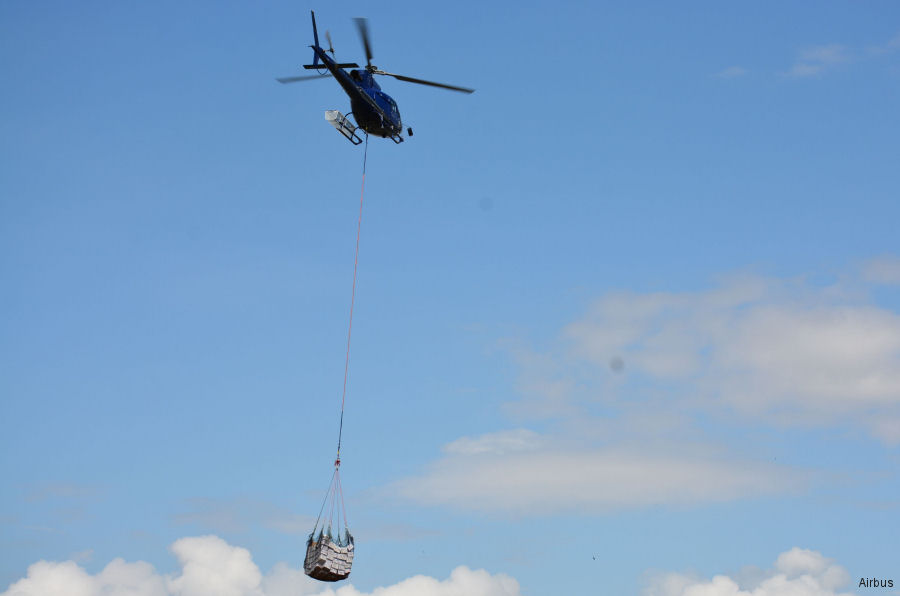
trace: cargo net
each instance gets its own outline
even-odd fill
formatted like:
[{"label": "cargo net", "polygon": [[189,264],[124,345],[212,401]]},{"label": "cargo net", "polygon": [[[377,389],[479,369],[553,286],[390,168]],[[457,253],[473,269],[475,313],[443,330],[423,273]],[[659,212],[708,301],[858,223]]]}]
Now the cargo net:
[{"label": "cargo net", "polygon": [[354,554],[354,539],[349,529],[344,506],[339,471],[340,459],[335,464],[334,474],[314,528],[308,539],[304,570],[307,575],[317,580],[333,582],[342,580],[348,577],[350,573]]}]

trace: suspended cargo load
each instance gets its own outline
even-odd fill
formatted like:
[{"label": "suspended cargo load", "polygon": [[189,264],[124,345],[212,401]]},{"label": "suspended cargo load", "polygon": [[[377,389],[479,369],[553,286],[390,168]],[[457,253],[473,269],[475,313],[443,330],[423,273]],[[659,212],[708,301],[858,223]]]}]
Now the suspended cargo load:
[{"label": "suspended cargo load", "polygon": [[305,573],[316,580],[333,582],[345,579],[349,576],[354,554],[354,541],[348,530],[342,539],[334,539],[326,533],[320,532],[318,536],[310,535],[307,544],[307,552],[304,567]]},{"label": "suspended cargo load", "polygon": [[[333,582],[343,580],[349,576],[354,558],[354,539],[349,529],[343,499],[340,477],[340,458],[336,458],[334,474],[315,525],[308,538],[304,569],[306,575],[321,581]],[[332,528],[338,528],[337,535],[333,533]]]}]

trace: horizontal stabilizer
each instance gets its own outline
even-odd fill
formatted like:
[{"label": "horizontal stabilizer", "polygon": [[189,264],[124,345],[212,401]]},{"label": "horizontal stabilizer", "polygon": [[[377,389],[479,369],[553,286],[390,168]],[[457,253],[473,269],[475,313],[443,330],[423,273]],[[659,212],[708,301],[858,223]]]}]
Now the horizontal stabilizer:
[{"label": "horizontal stabilizer", "polygon": [[[355,63],[336,63],[335,66],[339,68],[359,68],[359,65]],[[326,67],[321,64],[314,64],[312,65],[303,65],[303,69],[321,69]]]},{"label": "horizontal stabilizer", "polygon": [[330,77],[331,76],[330,72],[325,74],[304,76],[288,77],[276,78],[277,81],[283,84],[296,82]]}]

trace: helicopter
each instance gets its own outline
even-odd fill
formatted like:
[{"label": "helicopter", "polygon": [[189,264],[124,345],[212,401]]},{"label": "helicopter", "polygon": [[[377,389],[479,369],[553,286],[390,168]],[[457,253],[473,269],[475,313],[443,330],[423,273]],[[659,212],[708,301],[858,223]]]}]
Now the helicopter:
[{"label": "helicopter", "polygon": [[[335,59],[330,34],[326,30],[326,37],[329,47],[327,51],[320,46],[317,31],[315,13],[311,11],[314,40],[314,59],[312,64],[302,65],[305,70],[317,70],[320,74],[313,75],[277,78],[283,84],[329,77],[336,79],[350,99],[352,115],[357,125],[351,123],[348,117],[335,110],[326,111],[325,118],[342,134],[356,146],[363,141],[356,132],[357,128],[368,134],[391,139],[398,144],[403,142],[403,127],[396,101],[384,92],[375,80],[374,75],[386,75],[402,81],[431,86],[471,94],[474,89],[444,84],[387,72],[380,69],[372,64],[372,52],[367,19],[361,18],[354,19],[364,47],[367,63],[365,69],[354,63],[338,63]],[[407,128],[408,137],[413,135],[412,128]],[[321,69],[327,69],[328,73],[321,73]]]}]

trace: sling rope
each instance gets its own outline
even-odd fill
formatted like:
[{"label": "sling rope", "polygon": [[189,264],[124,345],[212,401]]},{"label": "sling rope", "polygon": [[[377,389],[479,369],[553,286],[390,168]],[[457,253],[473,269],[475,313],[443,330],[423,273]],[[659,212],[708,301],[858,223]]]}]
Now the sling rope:
[{"label": "sling rope", "polygon": [[[327,491],[321,507],[315,524],[313,530],[313,535],[320,524],[319,523],[322,518],[322,513],[324,512],[328,499],[328,493]],[[330,483],[329,489],[329,493],[334,484],[335,478],[337,472],[336,468]],[[325,519],[330,519],[330,514],[329,516]]]},{"label": "sling rope", "polygon": [[367,157],[368,133],[366,133],[362,174],[362,178],[359,213],[357,231],[352,291],[351,296],[351,302],[345,363],[339,431],[337,450],[337,457],[335,463],[337,469],[340,464],[340,453],[345,400],[349,367],[350,346],[352,330],[353,311],[355,299],[355,293],[357,281],[358,257],[365,182]]},{"label": "sling rope", "polygon": [[[362,174],[362,180],[355,252],[353,280],[345,362],[337,452],[335,467],[329,487],[324,499],[314,527],[313,534],[322,520],[324,532],[325,520],[328,520],[330,529],[336,508],[338,493],[340,496],[340,509],[338,513],[343,513],[344,525],[348,525],[340,479],[340,455],[344,410],[349,369],[349,360],[352,330],[352,323],[355,300],[355,293],[357,282],[358,260],[365,182],[368,140],[368,135],[366,133]],[[329,505],[327,511],[325,505]],[[325,511],[325,517],[321,516]]]}]

